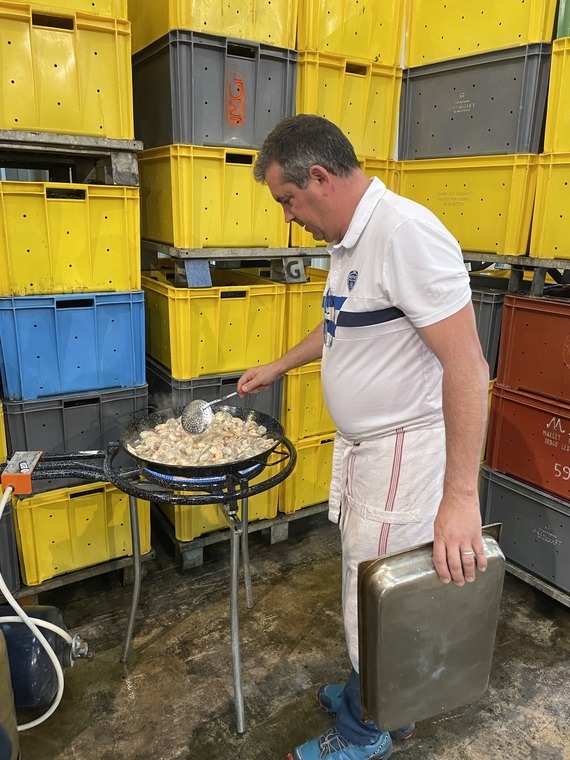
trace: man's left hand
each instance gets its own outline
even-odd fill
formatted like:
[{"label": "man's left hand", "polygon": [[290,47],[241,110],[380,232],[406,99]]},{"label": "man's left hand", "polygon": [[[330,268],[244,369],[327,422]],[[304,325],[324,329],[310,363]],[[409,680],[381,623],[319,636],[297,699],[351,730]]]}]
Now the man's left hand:
[{"label": "man's left hand", "polygon": [[488,565],[482,541],[481,520],[478,496],[461,496],[461,504],[457,503],[457,497],[443,496],[434,524],[433,558],[437,573],[444,583],[452,581],[460,586],[475,580],[475,568],[484,571]]}]

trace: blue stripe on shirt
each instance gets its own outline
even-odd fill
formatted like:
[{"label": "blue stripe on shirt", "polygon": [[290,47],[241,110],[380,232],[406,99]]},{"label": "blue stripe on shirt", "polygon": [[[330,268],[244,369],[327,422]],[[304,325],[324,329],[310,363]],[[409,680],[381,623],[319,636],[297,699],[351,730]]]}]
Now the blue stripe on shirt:
[{"label": "blue stripe on shirt", "polygon": [[352,312],[340,311],[337,318],[336,323],[338,327],[361,327],[374,325],[383,323],[404,317],[405,313],[396,307],[391,307],[375,311],[359,312]]}]

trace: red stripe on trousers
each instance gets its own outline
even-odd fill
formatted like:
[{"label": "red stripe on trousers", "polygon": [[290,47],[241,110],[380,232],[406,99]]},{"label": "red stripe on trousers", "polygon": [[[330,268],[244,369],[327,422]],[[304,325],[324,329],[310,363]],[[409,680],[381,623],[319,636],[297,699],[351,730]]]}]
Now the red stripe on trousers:
[{"label": "red stripe on trousers", "polygon": [[[401,466],[404,438],[405,433],[403,429],[397,429],[396,435],[391,476],[389,488],[385,507],[385,511],[389,512],[393,512],[394,504],[396,498]],[[387,553],[387,548],[390,529],[390,523],[383,523],[380,533],[378,545],[378,557],[382,556]]]}]

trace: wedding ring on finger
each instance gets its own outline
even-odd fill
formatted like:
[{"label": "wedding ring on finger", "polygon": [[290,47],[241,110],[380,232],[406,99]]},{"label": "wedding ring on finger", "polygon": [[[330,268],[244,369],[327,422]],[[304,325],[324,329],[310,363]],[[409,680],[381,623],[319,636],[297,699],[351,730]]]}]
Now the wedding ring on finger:
[{"label": "wedding ring on finger", "polygon": [[473,551],[460,551],[461,555],[466,555],[475,556],[475,552]]}]

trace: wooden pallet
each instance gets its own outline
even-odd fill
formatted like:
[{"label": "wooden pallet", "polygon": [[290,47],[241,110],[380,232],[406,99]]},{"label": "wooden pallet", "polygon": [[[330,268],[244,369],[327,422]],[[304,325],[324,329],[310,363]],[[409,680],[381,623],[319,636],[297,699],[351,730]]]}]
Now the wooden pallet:
[{"label": "wooden pallet", "polygon": [[506,570],[511,574],[559,602],[570,609],[570,594],[569,594],[523,569],[514,563],[507,561],[506,566]]},{"label": "wooden pallet", "polygon": [[[508,293],[527,293],[532,296],[539,297],[544,294],[545,279],[547,274],[551,275],[555,281],[561,284],[570,284],[570,259],[546,259],[527,256],[517,256],[470,252],[463,252],[463,257],[466,262],[496,263],[507,264],[511,267],[508,280]],[[524,271],[533,271],[533,276],[529,289],[524,278]],[[501,279],[497,279],[498,287]]]},{"label": "wooden pallet", "polygon": [[[176,538],[174,526],[158,506],[151,502],[151,515],[153,519],[173,545],[176,559],[179,563],[182,570],[186,570],[203,565],[204,547],[216,543],[229,540],[231,534],[229,528],[213,532],[196,538],[190,541],[181,541]],[[261,531],[271,544],[287,540],[290,522],[323,512],[329,508],[327,502],[302,508],[292,513],[280,513],[274,518],[256,521],[248,523],[248,535],[254,532]]]},{"label": "wooden pallet", "polygon": [[[41,593],[75,583],[110,572],[119,571],[122,585],[133,585],[133,557],[123,557],[68,573],[47,580],[38,585],[30,586],[22,586],[18,589],[11,592],[16,599],[25,598],[28,604],[37,604]],[[141,562],[144,563],[150,560],[154,560],[156,555],[153,549],[146,554],[141,556]],[[0,600],[5,599],[0,592]]]},{"label": "wooden pallet", "polygon": [[142,142],[133,140],[123,140],[41,132],[0,130],[0,167],[10,169],[47,170],[50,182],[72,182],[82,184],[97,184],[135,186],[140,185],[136,152],[142,150]]},{"label": "wooden pallet", "polygon": [[210,261],[216,261],[217,266],[239,267],[241,261],[246,260],[271,260],[271,280],[287,283],[297,283],[306,282],[305,266],[310,265],[311,257],[327,255],[323,248],[216,248],[184,249],[143,239],[141,243],[143,270],[150,269],[160,264],[160,258],[170,258],[175,260],[176,284],[189,287],[208,287],[212,285],[210,270]]}]

